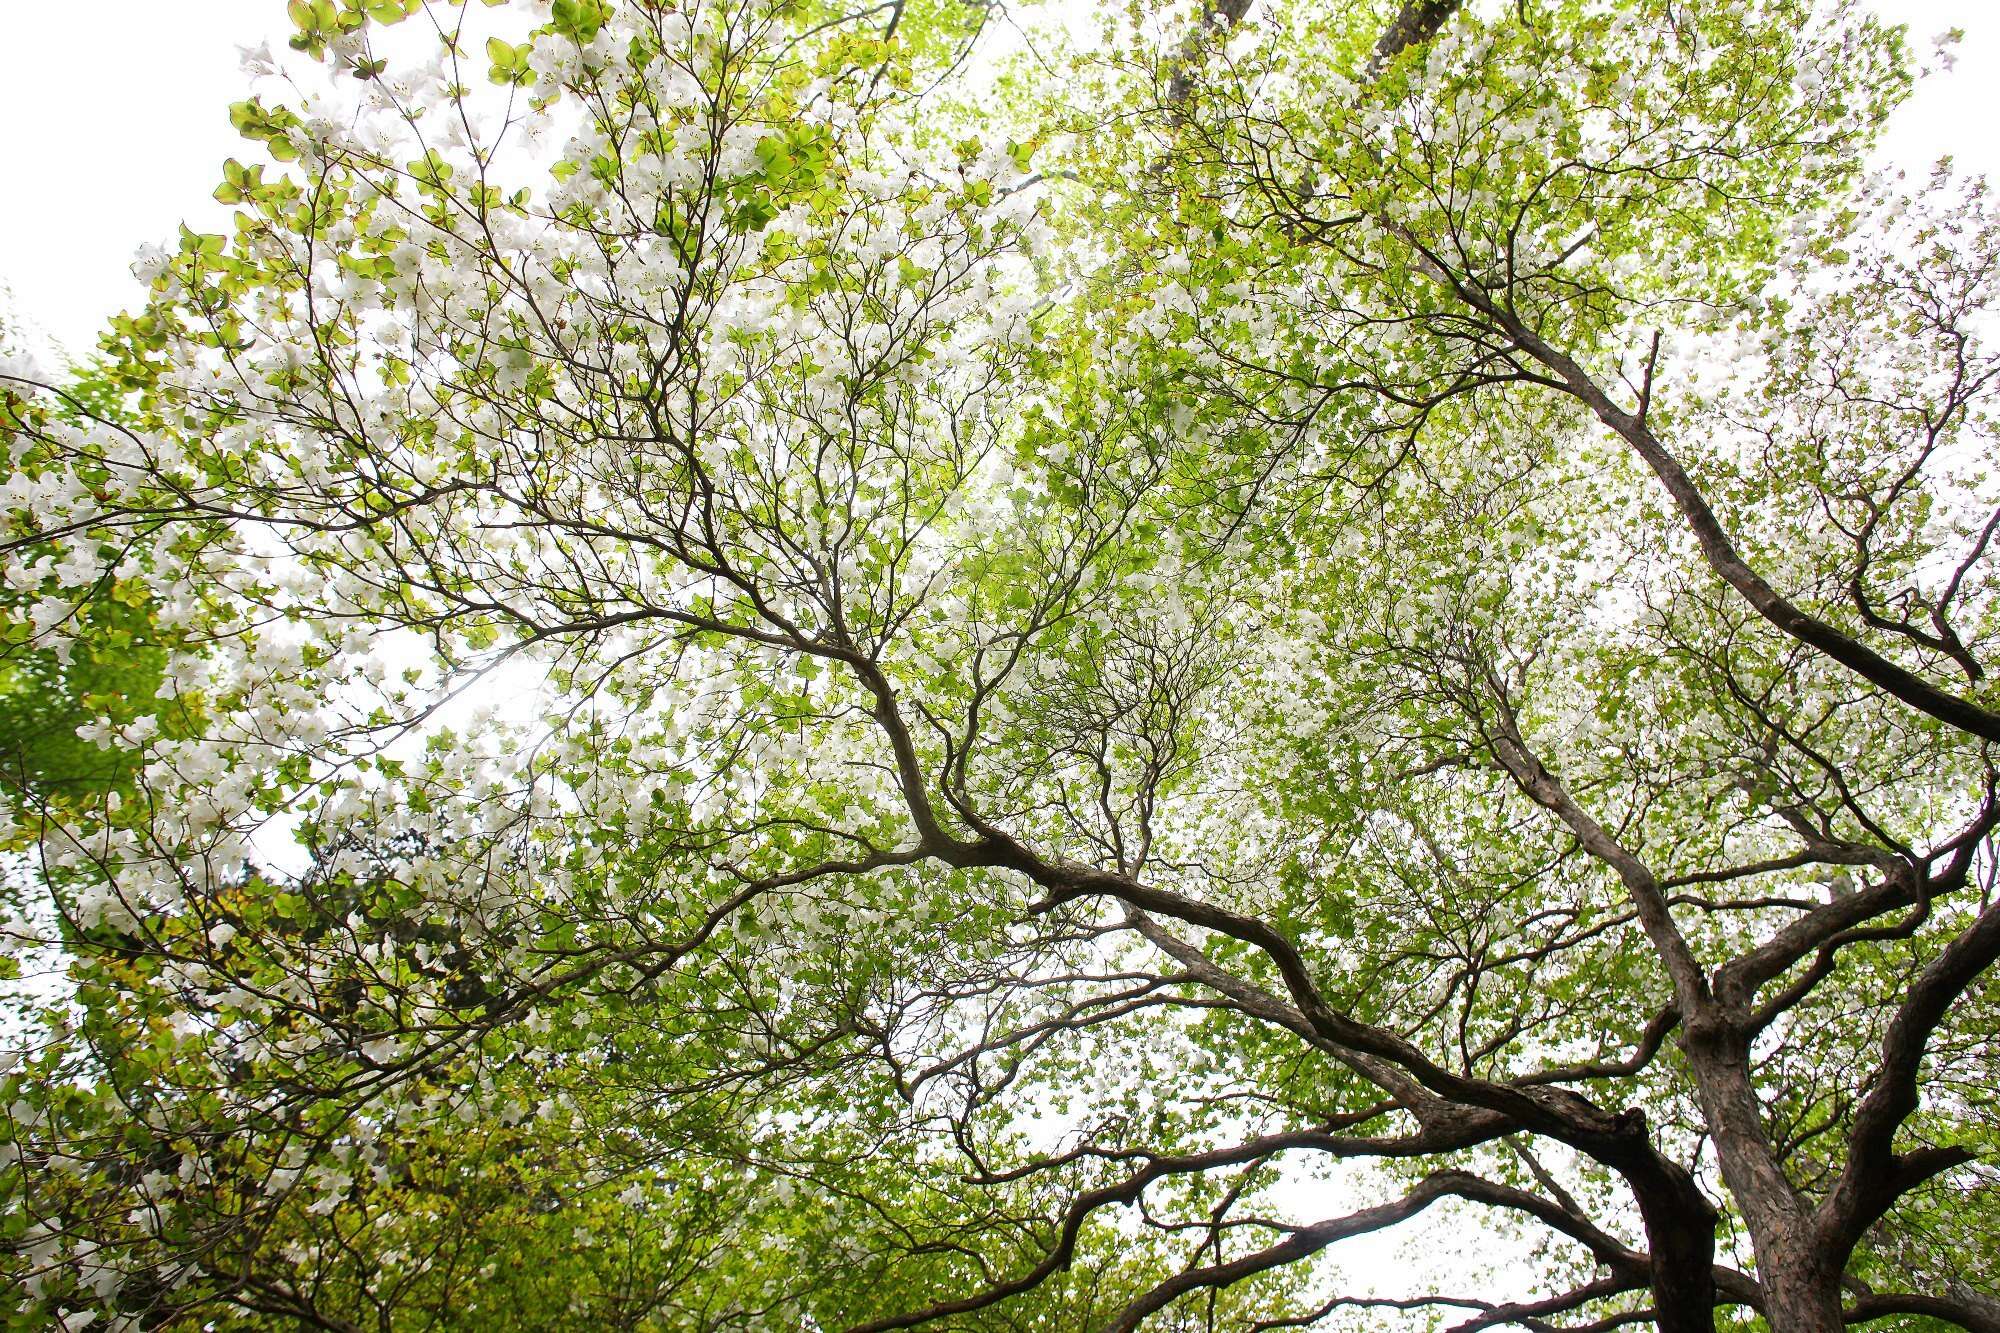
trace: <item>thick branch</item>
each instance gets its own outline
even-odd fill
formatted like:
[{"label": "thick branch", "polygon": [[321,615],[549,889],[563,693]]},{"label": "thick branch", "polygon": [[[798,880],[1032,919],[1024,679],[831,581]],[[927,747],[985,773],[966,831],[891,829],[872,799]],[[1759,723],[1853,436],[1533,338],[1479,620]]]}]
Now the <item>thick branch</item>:
[{"label": "thick branch", "polygon": [[1934,1149],[1902,1156],[1893,1152],[1893,1136],[1919,1103],[1918,1076],[1929,1039],[1959,996],[2000,957],[2000,900],[1981,912],[1918,976],[1890,1022],[1883,1039],[1881,1061],[1871,1089],[1857,1109],[1849,1137],[1848,1157],[1839,1177],[1819,1209],[1816,1223],[1824,1242],[1844,1258],[1865,1231],[1905,1191],[1941,1171],[1970,1160],[1970,1154],[1961,1149]]},{"label": "thick branch", "polygon": [[2000,1301],[1969,1291],[1939,1295],[1921,1295],[1906,1293],[1870,1293],[1855,1300],[1844,1312],[1845,1321],[1853,1326],[1885,1318],[1911,1315],[1941,1320],[1975,1333],[2000,1333]]},{"label": "thick branch", "polygon": [[1786,599],[1744,560],[1708,502],[1675,456],[1637,415],[1623,411],[1576,361],[1529,329],[1521,320],[1470,283],[1449,278],[1457,295],[1499,326],[1603,422],[1625,440],[1661,481],[1694,536],[1707,564],[1763,618],[1784,633],[1827,656],[1908,705],[1966,733],[1987,740],[2000,740],[2000,714],[1934,685]]},{"label": "thick branch", "polygon": [[1107,1333],[1131,1333],[1148,1315],[1158,1312],[1183,1295],[1201,1289],[1220,1289],[1257,1274],[1303,1259],[1340,1240],[1382,1229],[1412,1217],[1454,1191],[1453,1184],[1464,1173],[1446,1172],[1428,1177],[1400,1200],[1301,1228],[1276,1244],[1228,1261],[1182,1271],[1134,1300],[1106,1325]]}]

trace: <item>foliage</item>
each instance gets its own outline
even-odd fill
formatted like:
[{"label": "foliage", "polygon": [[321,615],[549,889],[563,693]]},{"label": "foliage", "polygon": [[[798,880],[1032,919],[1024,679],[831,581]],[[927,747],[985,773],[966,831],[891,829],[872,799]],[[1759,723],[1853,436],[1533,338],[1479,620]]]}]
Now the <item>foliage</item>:
[{"label": "foliage", "polygon": [[[149,304],[115,320],[93,379],[64,391],[0,379],[7,466],[7,794],[46,909],[12,928],[65,969],[5,1086],[0,1261],[20,1288],[13,1327],[1135,1328],[1387,1320],[1825,1330],[1880,1317],[1995,1328],[1993,1170],[1997,615],[1990,314],[2000,229],[1979,183],[1871,179],[1862,157],[1912,75],[1902,35],[1836,2],[1615,0],[1131,6],[988,72],[989,6],[944,0],[849,11],[792,0],[535,0],[515,6],[297,0],[292,56],[252,55],[259,92],[229,108],[250,149],[221,172],[235,227],[141,255]],[[1437,1288],[1342,1271],[1340,1242],[1425,1215],[1512,1237],[1530,1285]]]}]

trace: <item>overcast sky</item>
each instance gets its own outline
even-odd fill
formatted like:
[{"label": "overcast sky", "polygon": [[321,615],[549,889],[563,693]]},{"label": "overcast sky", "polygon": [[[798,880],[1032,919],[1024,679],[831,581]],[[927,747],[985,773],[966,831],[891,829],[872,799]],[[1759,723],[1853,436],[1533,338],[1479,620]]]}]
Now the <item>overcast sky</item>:
[{"label": "overcast sky", "polygon": [[[221,230],[226,212],[209,198],[223,160],[244,147],[227,122],[226,105],[248,94],[235,47],[289,34],[282,0],[200,0],[193,5],[144,0],[68,0],[45,4],[0,0],[0,179],[7,184],[0,210],[0,280],[14,296],[6,314],[75,355],[87,353],[107,316],[135,303],[139,288],[126,269],[140,243],[166,241],[182,219],[207,230]],[[2000,0],[1873,0],[1879,10],[1910,24],[1921,50],[1934,33],[1956,26],[1966,31],[1956,71],[1927,85],[1892,130],[1890,151],[1898,161],[1923,168],[1943,152],[2000,180]]]}]

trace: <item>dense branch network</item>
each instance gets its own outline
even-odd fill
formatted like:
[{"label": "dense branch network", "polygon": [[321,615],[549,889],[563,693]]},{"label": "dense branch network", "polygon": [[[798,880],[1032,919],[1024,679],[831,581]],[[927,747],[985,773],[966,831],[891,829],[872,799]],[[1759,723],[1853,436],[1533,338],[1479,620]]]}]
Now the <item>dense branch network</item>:
[{"label": "dense branch network", "polygon": [[[532,32],[401,1],[304,7],[298,49],[352,75],[354,103],[237,104],[273,171],[231,163],[239,230],[155,258],[152,305],[116,325],[117,411],[77,393],[3,391],[22,650],[56,683],[108,603],[143,609],[155,708],[105,704],[78,735],[133,759],[94,786],[10,778],[10,847],[32,848],[48,922],[28,928],[73,988],[11,1086],[8,1260],[28,1318],[235,1319],[348,1330],[448,1317],[512,1253],[483,1317],[528,1328],[557,1306],[622,1327],[974,1328],[1019,1319],[1129,1331],[1170,1310],[1264,1330],[1400,1311],[1484,1327],[1709,1329],[1732,1306],[1796,1333],[1913,1314],[1991,1330],[1993,1294],[1900,1257],[1934,1218],[1976,1235],[1993,1133],[1981,1015],[2000,953],[1989,555],[2000,503],[1975,465],[2000,367],[1979,345],[1994,229],[1919,220],[1922,246],[1789,294],[1825,318],[1789,319],[1769,218],[1848,209],[1856,152],[1902,76],[1879,29],[1779,0],[1726,7],[1382,5],[1370,20],[1228,2],[1109,35],[1062,88],[1022,92],[1004,149],[948,100],[990,6],[531,5]],[[1457,1210],[1552,1242],[1542,1288],[1511,1299],[1328,1289],[1341,1242]],[[1722,344],[1738,316],[1758,335],[1748,390],[1674,347]],[[430,68],[392,66],[375,29],[421,13],[440,41]],[[1301,1179],[1355,1205],[1317,1218],[1284,1204]],[[512,681],[529,717],[474,711],[468,696]]]}]

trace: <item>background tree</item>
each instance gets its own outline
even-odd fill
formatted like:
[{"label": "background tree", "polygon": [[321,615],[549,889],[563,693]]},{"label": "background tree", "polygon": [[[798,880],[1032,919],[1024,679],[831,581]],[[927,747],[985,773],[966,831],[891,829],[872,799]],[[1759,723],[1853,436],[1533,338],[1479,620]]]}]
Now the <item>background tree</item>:
[{"label": "background tree", "polygon": [[[1900,36],[1836,5],[1422,4],[1119,13],[1072,56],[1031,55],[996,115],[965,63],[986,8],[561,2],[509,12],[322,0],[293,6],[298,48],[344,77],[231,112],[268,161],[224,170],[238,227],[150,260],[154,299],[109,339],[129,426],[8,394],[15,540],[62,549],[32,642],[55,654],[120,550],[138,550],[175,726],[114,714],[85,732],[123,748],[131,789],[35,826],[75,990],[9,1081],[7,1234],[22,1323],[210,1319],[342,1327],[501,1324],[1138,1327],[1451,1317],[1461,1326],[1715,1328],[1718,1310],[1799,1331],[1898,1315],[1992,1328],[1992,974],[2000,917],[1993,903],[1991,354],[1981,344],[1997,239],[1978,187],[1866,181],[1860,154],[1909,79]],[[1444,1205],[1543,1236],[1537,1289],[1518,1298],[1342,1289],[1314,1255]],[[476,688],[533,695],[506,715],[470,705]]]}]

